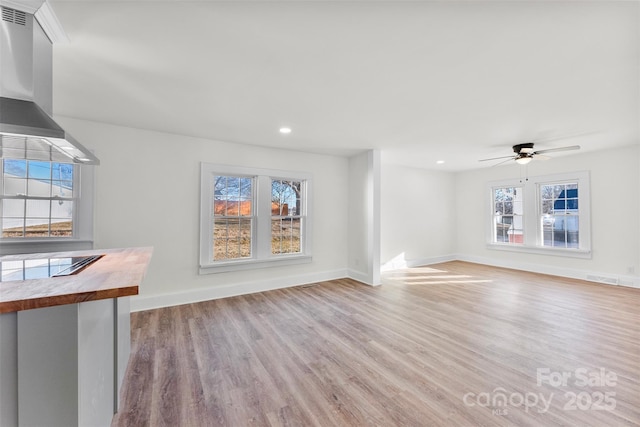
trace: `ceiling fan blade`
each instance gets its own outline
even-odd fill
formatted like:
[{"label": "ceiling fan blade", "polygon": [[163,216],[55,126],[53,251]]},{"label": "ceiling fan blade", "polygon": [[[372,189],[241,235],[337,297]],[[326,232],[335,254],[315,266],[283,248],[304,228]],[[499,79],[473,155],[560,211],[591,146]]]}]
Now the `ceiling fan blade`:
[{"label": "ceiling fan blade", "polygon": [[537,143],[546,143],[568,139],[570,139],[600,134],[603,132],[600,130],[596,130],[592,129],[592,130],[583,131],[579,131],[569,132],[553,136],[549,136],[545,137],[541,136],[534,138]]},{"label": "ceiling fan blade", "polygon": [[515,159],[512,157],[506,160],[504,160],[493,165],[490,167],[495,167],[497,166],[511,161]]},{"label": "ceiling fan blade", "polygon": [[512,155],[508,156],[504,156],[493,158],[481,159],[478,161],[482,162],[485,161],[489,161],[503,159],[511,159],[516,158]]},{"label": "ceiling fan blade", "polygon": [[551,152],[567,151],[580,149],[580,145],[576,145],[572,146],[562,147],[548,149],[544,150],[535,151],[533,154],[537,155],[540,154]]}]

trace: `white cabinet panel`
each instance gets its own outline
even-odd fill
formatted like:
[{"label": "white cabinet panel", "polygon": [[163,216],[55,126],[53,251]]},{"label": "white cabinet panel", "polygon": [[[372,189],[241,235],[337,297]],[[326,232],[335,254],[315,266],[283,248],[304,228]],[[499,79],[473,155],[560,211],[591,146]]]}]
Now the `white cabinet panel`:
[{"label": "white cabinet panel", "polygon": [[115,378],[115,300],[108,299],[18,312],[18,409],[20,426],[45,425],[49,427],[90,426],[109,426],[114,412]]}]

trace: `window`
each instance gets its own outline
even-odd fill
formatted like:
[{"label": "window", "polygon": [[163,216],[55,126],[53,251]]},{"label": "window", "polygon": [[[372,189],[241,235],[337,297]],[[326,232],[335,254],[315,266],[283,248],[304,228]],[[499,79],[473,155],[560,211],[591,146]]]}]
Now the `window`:
[{"label": "window", "polygon": [[542,241],[543,246],[569,248],[579,248],[579,220],[578,197],[578,183],[552,183],[539,185],[540,203],[540,220],[542,235]]},{"label": "window", "polygon": [[512,180],[489,183],[491,199],[491,211],[488,244],[491,249],[497,249],[541,253],[551,253],[579,257],[590,257],[590,246],[589,177],[588,171],[530,178],[526,180]]},{"label": "window", "polygon": [[302,181],[297,181],[276,179],[272,179],[271,184],[272,205],[271,230],[271,254],[301,253],[301,227],[302,217],[301,213],[302,199]]},{"label": "window", "polygon": [[2,230],[2,239],[57,238],[69,238],[74,236],[74,224],[76,215],[77,185],[77,174],[74,164],[45,161],[14,159],[2,159],[2,177],[0,199]]},{"label": "window", "polygon": [[254,220],[253,213],[253,197],[254,179],[250,177],[217,175],[213,177],[214,185],[213,219],[214,223],[213,238],[213,260],[217,261],[235,259],[250,258],[252,254],[252,233]]},{"label": "window", "polygon": [[493,234],[495,242],[514,244],[523,244],[523,204],[522,199],[523,191],[522,187],[500,187],[493,189],[494,209],[494,223],[495,231]]},{"label": "window", "polygon": [[311,186],[310,178],[307,174],[275,170],[248,168],[203,163],[201,170],[201,228],[200,273],[212,273],[276,265],[295,264],[311,261],[310,225],[309,210]]}]

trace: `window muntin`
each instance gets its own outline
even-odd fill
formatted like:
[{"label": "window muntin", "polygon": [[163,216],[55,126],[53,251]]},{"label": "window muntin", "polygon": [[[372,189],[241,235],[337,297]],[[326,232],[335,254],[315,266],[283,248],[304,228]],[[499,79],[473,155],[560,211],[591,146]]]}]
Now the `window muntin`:
[{"label": "window muntin", "polygon": [[540,229],[542,234],[541,241],[543,246],[566,248],[579,248],[579,203],[578,182],[570,183],[548,183],[539,185],[540,205]]},{"label": "window muntin", "polygon": [[302,223],[303,219],[302,212],[302,201],[303,181],[276,179],[271,179],[271,186],[272,201],[271,210],[271,253],[275,255],[279,254],[300,253],[302,249],[301,241],[302,237]]},{"label": "window muntin", "polygon": [[2,227],[2,238],[60,238],[73,237],[74,231],[74,221],[77,195],[76,184],[77,179],[74,165],[69,163],[16,159],[2,159],[2,180],[0,187],[0,207]]},{"label": "window muntin", "polygon": [[492,234],[494,243],[514,244],[523,244],[523,214],[522,187],[509,186],[503,187],[493,188],[492,193],[493,193],[494,221],[493,220],[494,231]]},{"label": "window muntin", "polygon": [[214,183],[213,210],[213,260],[217,261],[247,258],[252,257],[252,239],[254,218],[253,214],[254,198],[254,177],[217,175],[213,177]]}]

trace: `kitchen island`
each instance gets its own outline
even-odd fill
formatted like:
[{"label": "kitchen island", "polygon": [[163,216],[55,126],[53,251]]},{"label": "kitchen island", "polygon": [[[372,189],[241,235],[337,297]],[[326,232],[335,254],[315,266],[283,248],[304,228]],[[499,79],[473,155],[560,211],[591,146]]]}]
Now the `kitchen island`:
[{"label": "kitchen island", "polygon": [[67,258],[94,255],[104,255],[76,274],[67,276],[0,282],[0,425],[4,427],[42,425],[51,426],[108,426],[118,406],[118,393],[128,361],[130,348],[129,297],[137,294],[151,258],[152,248],[127,248],[36,254],[12,255],[0,257],[0,264],[13,265],[45,258]]}]

